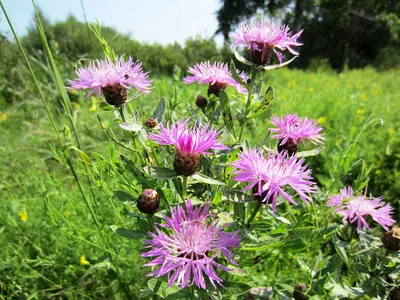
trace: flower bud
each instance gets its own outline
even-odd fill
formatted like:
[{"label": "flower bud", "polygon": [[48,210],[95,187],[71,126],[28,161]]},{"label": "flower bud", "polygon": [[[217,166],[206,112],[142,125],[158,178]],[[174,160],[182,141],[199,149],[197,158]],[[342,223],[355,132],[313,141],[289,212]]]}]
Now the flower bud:
[{"label": "flower bud", "polygon": [[284,152],[282,151],[287,151],[289,157],[297,153],[299,147],[298,146],[293,140],[289,138],[285,144],[281,145],[282,140],[279,140],[278,146],[277,148],[279,153]]},{"label": "flower bud", "polygon": [[121,85],[117,83],[116,83],[112,85],[108,84],[106,86],[102,87],[102,91],[107,103],[114,106],[119,106],[127,101],[127,93],[126,88]]},{"label": "flower bud", "polygon": [[400,288],[398,287],[394,287],[389,293],[388,297],[386,298],[389,300],[400,300]]},{"label": "flower bud", "polygon": [[160,203],[160,198],[158,194],[155,190],[149,189],[145,189],[140,195],[138,199],[137,205],[139,210],[143,213],[149,214],[153,214],[158,210]]},{"label": "flower bud", "polygon": [[257,65],[264,65],[269,64],[272,51],[272,48],[261,44],[262,45],[253,45],[251,48],[250,58],[251,62],[252,62]]},{"label": "flower bud", "polygon": [[179,151],[176,151],[173,167],[180,175],[188,176],[193,175],[198,170],[200,159],[201,154],[199,153],[183,153]]},{"label": "flower bud", "polygon": [[296,300],[307,300],[310,298],[305,294],[307,290],[307,285],[303,284],[296,284],[292,287],[294,288],[293,294],[293,298]]},{"label": "flower bud", "polygon": [[391,251],[399,251],[400,249],[400,227],[394,226],[391,230],[385,233],[381,236],[381,240],[385,248]]},{"label": "flower bud", "polygon": [[196,99],[196,103],[195,101],[196,106],[198,106],[200,108],[206,107],[208,103],[208,102],[205,97],[204,97],[200,95],[198,95]]},{"label": "flower bud", "polygon": [[216,82],[213,84],[209,84],[208,91],[208,95],[209,97],[212,93],[213,94],[218,97],[221,89],[224,90],[226,88],[227,84],[228,83]]},{"label": "flower bud", "polygon": [[157,124],[158,124],[156,120],[152,118],[150,118],[145,121],[145,125],[149,128],[153,128],[157,126]]}]

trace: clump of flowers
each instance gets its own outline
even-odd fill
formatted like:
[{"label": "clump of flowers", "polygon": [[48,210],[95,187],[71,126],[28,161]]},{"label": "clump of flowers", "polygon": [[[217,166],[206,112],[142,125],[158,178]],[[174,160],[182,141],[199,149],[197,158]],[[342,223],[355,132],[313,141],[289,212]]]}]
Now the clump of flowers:
[{"label": "clump of flowers", "polygon": [[180,121],[170,126],[165,127],[160,123],[160,132],[154,134],[150,134],[149,138],[161,145],[173,145],[176,151],[174,162],[174,168],[180,175],[189,176],[194,174],[198,170],[201,154],[210,154],[209,149],[224,150],[229,149],[218,141],[219,132],[212,128],[209,128],[209,122],[205,125],[199,124],[188,128],[189,118],[184,121]]},{"label": "clump of flowers", "polygon": [[217,284],[222,285],[222,280],[217,274],[215,268],[225,271],[232,270],[216,262],[216,258],[225,257],[231,264],[236,265],[235,261],[232,258],[231,249],[238,247],[240,240],[237,232],[225,232],[224,229],[230,225],[219,226],[218,223],[209,212],[209,203],[202,208],[198,207],[193,207],[189,199],[185,201],[185,208],[179,206],[171,209],[171,217],[165,217],[165,224],[158,224],[159,227],[156,226],[156,233],[149,232],[151,239],[145,241],[151,250],[141,255],[144,257],[157,257],[152,261],[144,266],[157,266],[159,267],[148,275],[158,277],[168,274],[168,287],[174,284],[183,288],[194,284],[199,288],[206,289],[206,277],[215,288]]},{"label": "clump of flowers", "polygon": [[286,150],[289,155],[295,154],[298,150],[298,146],[301,141],[305,147],[305,140],[308,140],[315,145],[319,143],[323,143],[324,139],[323,135],[319,133],[324,130],[316,124],[318,123],[314,120],[311,120],[307,118],[302,118],[294,114],[286,114],[282,119],[276,116],[272,116],[270,120],[271,123],[277,127],[268,129],[275,134],[272,137],[279,140],[278,149],[279,152]]},{"label": "clump of flowers", "polygon": [[234,38],[234,47],[239,46],[247,47],[250,51],[250,60],[257,65],[264,65],[269,63],[273,51],[276,55],[281,65],[285,55],[276,50],[278,49],[282,51],[287,50],[295,56],[300,54],[291,47],[303,45],[299,42],[297,40],[303,32],[303,29],[294,35],[292,35],[288,26],[282,25],[278,22],[270,20],[266,20],[264,21],[253,21],[251,24],[243,23],[239,26],[239,30],[237,34],[231,34]]},{"label": "clump of flowers", "polygon": [[100,98],[102,92],[108,104],[116,106],[123,104],[127,99],[127,89],[134,87],[144,93],[150,93],[151,89],[151,80],[148,79],[148,72],[143,72],[141,62],[133,62],[133,60],[130,56],[126,62],[122,57],[117,57],[115,63],[108,59],[92,61],[87,68],[79,68],[76,72],[78,79],[68,81],[70,88],[75,90],[84,89],[91,89],[87,97],[96,92]]},{"label": "clump of flowers", "polygon": [[363,195],[354,196],[351,186],[340,190],[340,194],[329,198],[327,206],[336,206],[338,207],[334,210],[343,216],[343,221],[346,220],[352,224],[357,222],[357,231],[360,232],[363,226],[369,230],[371,230],[365,219],[367,216],[371,216],[374,221],[378,223],[387,231],[389,230],[389,226],[395,225],[395,220],[391,218],[390,214],[394,211],[390,204],[383,201],[383,197],[373,198],[367,197]]},{"label": "clump of flowers", "polygon": [[268,153],[265,158],[260,150],[248,149],[239,154],[239,159],[232,164],[237,170],[233,172],[235,181],[249,183],[243,190],[252,189],[254,196],[260,201],[265,204],[272,202],[272,210],[276,211],[277,199],[280,195],[292,204],[297,205],[292,196],[284,190],[289,187],[295,190],[303,201],[307,204],[312,200],[306,193],[316,193],[315,184],[310,176],[311,170],[307,169],[307,165],[303,165],[304,159],[297,160],[295,156],[287,157],[286,153],[281,154],[276,152]]},{"label": "clump of flowers", "polygon": [[[237,82],[233,78],[231,73],[227,65],[221,62],[215,62],[213,65],[209,62],[204,62],[199,64],[195,64],[195,66],[188,69],[188,72],[192,74],[192,76],[187,76],[184,80],[184,84],[190,84],[196,82],[209,85],[208,90],[208,95],[209,97],[212,93],[218,97],[221,89],[225,89],[229,85],[233,86],[238,92],[243,94],[247,94],[247,90]],[[238,75],[246,82],[249,77],[245,73],[238,71]]]}]

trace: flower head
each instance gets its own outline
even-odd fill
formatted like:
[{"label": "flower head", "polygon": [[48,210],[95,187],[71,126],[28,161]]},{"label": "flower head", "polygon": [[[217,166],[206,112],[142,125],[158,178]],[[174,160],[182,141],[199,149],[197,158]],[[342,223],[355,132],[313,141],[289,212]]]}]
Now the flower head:
[{"label": "flower head", "polygon": [[281,140],[278,146],[282,146],[282,150],[289,150],[283,145],[288,145],[293,144],[297,147],[300,141],[305,145],[305,140],[309,140],[312,144],[323,143],[324,138],[320,131],[322,131],[322,128],[317,126],[317,122],[314,120],[310,120],[307,118],[301,118],[294,114],[288,114],[281,119],[275,115],[271,117],[270,122],[278,128],[270,128],[270,131],[277,134],[271,137]]},{"label": "flower head", "polygon": [[[334,210],[343,216],[343,220],[347,220],[351,223],[357,222],[357,231],[360,232],[362,227],[364,226],[369,230],[371,230],[365,219],[366,216],[370,215],[374,221],[378,223],[387,231],[390,229],[387,227],[394,225],[395,221],[390,215],[393,211],[393,209],[390,204],[384,202],[383,197],[373,198],[367,197],[363,195],[354,196],[351,188],[349,187],[340,190],[340,194],[336,196],[330,197],[327,206],[336,206],[338,207]],[[349,201],[342,201],[347,198]]]},{"label": "flower head", "polygon": [[149,138],[161,145],[174,145],[176,152],[174,163],[174,168],[182,175],[188,176],[192,175],[197,171],[201,154],[210,154],[209,149],[224,150],[229,148],[220,143],[217,139],[220,133],[214,129],[209,129],[209,122],[205,125],[200,124],[192,127],[188,127],[189,118],[184,121],[180,121],[165,128],[161,123],[160,128],[161,132],[154,134],[150,134]]},{"label": "flower head", "polygon": [[244,190],[253,189],[255,196],[261,197],[261,201],[265,204],[272,201],[272,210],[275,211],[277,203],[277,199],[279,195],[291,203],[296,205],[297,204],[293,199],[284,189],[289,187],[295,190],[306,204],[313,200],[305,193],[316,193],[315,183],[312,181],[311,172],[304,163],[304,159],[297,160],[295,156],[287,157],[286,153],[268,153],[267,157],[264,157],[261,151],[251,149],[247,149],[240,154],[238,160],[231,165],[238,169],[233,172],[235,181],[248,183]]},{"label": "flower head", "polygon": [[96,60],[96,62],[91,62],[87,68],[79,68],[76,72],[78,79],[68,81],[71,89],[92,89],[87,96],[88,97],[94,93],[97,93],[100,98],[102,91],[105,96],[108,103],[111,101],[113,105],[120,104],[115,102],[120,102],[122,103],[126,101],[126,89],[133,87],[144,93],[150,93],[151,84],[151,80],[148,79],[148,74],[142,71],[141,61],[133,62],[133,60],[130,56],[126,62],[122,57],[117,57],[115,63],[108,59],[102,60]]},{"label": "flower head", "polygon": [[[243,94],[247,94],[247,90],[234,80],[231,73],[228,68],[227,64],[220,62],[215,62],[213,65],[209,62],[204,62],[189,68],[188,72],[194,76],[189,76],[183,79],[185,84],[190,84],[196,82],[203,84],[209,84],[208,94],[214,94],[218,97],[220,89],[225,89],[227,85],[233,86],[238,92]],[[238,75],[245,81],[247,81],[249,77],[244,73],[238,71]]]},{"label": "flower head", "polygon": [[300,54],[291,47],[295,46],[299,46],[303,45],[297,41],[303,31],[303,30],[292,36],[288,26],[281,25],[279,22],[275,22],[271,20],[267,20],[265,21],[253,21],[251,24],[243,23],[239,26],[239,32],[231,35],[234,37],[234,47],[240,45],[251,49],[251,60],[258,65],[268,64],[273,50],[274,51],[280,63],[283,61],[284,55],[277,51],[276,48],[282,51],[287,50],[297,57]]},{"label": "flower head", "polygon": [[[148,275],[158,277],[168,274],[168,286],[174,284],[183,288],[194,284],[199,288],[206,289],[206,283],[205,276],[215,288],[215,283],[222,285],[222,279],[218,277],[215,267],[225,271],[232,270],[214,261],[219,257],[224,256],[231,264],[236,265],[236,264],[229,249],[238,247],[240,240],[237,232],[232,232],[228,233],[223,230],[230,225],[219,226],[218,223],[209,212],[209,202],[204,208],[196,207],[195,209],[189,199],[185,201],[185,208],[179,206],[171,209],[171,217],[165,217],[165,224],[160,224],[156,229],[156,233],[149,233],[151,239],[145,241],[151,250],[141,255],[144,257],[157,257],[152,261],[144,266],[157,266],[159,267]],[[161,232],[161,228],[166,229]]]}]

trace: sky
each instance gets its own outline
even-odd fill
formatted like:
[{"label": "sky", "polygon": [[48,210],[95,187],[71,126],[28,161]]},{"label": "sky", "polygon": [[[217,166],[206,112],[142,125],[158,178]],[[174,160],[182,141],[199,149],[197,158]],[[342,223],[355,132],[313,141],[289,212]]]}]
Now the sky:
[{"label": "sky", "polygon": [[[204,37],[212,37],[218,26],[216,12],[222,3],[218,0],[102,0],[82,0],[88,21],[93,23],[97,18],[101,25],[111,26],[121,33],[129,34],[138,41],[151,43],[156,42],[165,45],[176,41],[181,44],[189,37],[200,35]],[[48,19],[52,22],[65,20],[68,15],[73,14],[79,21],[84,21],[84,16],[80,0],[35,0],[36,5],[40,7]],[[33,25],[33,8],[31,0],[1,0],[16,31],[19,36],[26,34],[28,27]],[[1,10],[0,13],[0,33],[9,32],[8,36],[11,36],[9,27]],[[222,45],[222,36],[217,36],[217,43]]]}]

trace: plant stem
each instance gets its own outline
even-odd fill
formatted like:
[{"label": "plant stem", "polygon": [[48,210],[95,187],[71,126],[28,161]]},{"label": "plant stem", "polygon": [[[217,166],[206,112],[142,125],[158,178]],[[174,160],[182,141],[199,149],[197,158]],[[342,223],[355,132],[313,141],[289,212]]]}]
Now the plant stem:
[{"label": "plant stem", "polygon": [[185,202],[187,195],[187,176],[182,175],[182,198]]},{"label": "plant stem", "polygon": [[260,209],[262,205],[262,202],[260,201],[256,201],[256,205],[247,223],[247,225],[250,225],[254,219]]}]

